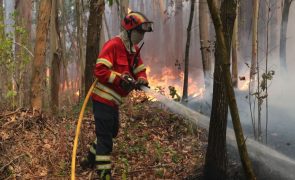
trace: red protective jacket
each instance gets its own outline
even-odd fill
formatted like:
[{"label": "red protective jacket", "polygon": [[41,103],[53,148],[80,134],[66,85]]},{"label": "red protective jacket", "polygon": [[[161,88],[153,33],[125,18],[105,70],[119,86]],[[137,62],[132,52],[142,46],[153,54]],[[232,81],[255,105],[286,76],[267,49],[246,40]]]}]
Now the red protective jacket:
[{"label": "red protective jacket", "polygon": [[[120,76],[124,73],[128,73],[133,76],[136,81],[139,77],[147,79],[146,73],[146,69],[140,56],[140,53],[138,56],[138,65],[134,68],[133,72],[130,72],[130,68],[129,66],[133,67],[135,53],[131,53],[127,51],[123,42],[120,37],[116,37],[106,42],[101,51],[98,57],[96,65],[94,70],[94,74],[98,80],[98,82],[94,89],[92,93],[92,99],[100,102],[114,107],[118,107],[122,102],[122,98],[127,96],[129,93],[124,90],[120,87],[120,83],[121,79]],[[138,47],[135,47],[136,51],[138,51]]]}]

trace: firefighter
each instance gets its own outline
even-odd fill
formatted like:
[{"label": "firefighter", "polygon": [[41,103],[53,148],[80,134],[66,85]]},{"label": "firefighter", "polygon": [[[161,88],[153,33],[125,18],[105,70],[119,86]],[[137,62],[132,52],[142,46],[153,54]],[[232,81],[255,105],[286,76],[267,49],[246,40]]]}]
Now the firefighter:
[{"label": "firefighter", "polygon": [[141,13],[137,12],[131,12],[123,19],[121,24],[123,31],[117,36],[105,43],[98,57],[96,65],[94,70],[94,74],[98,81],[92,93],[93,107],[95,122],[96,141],[92,144],[87,157],[81,163],[82,168],[91,167],[95,167],[98,175],[102,179],[107,179],[107,176],[111,176],[111,159],[110,155],[113,147],[113,139],[117,136],[119,125],[119,114],[118,107],[122,102],[122,98],[126,96],[134,89],[143,85],[147,86],[148,82],[146,73],[146,69],[140,56],[138,44],[143,40],[145,32],[152,32],[153,28],[152,29],[153,22],[149,21],[147,17]]}]

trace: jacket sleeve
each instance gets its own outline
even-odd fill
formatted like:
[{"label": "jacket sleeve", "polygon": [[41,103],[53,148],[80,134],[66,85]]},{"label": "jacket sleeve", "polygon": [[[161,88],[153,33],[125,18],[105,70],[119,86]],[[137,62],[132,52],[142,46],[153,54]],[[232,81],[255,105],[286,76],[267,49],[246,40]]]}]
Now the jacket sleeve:
[{"label": "jacket sleeve", "polygon": [[120,79],[120,77],[119,79],[120,74],[112,70],[113,68],[114,59],[116,58],[115,48],[115,44],[110,41],[103,46],[103,47],[98,57],[94,70],[94,74],[97,79],[98,77],[98,81],[102,83],[114,83],[118,84]]},{"label": "jacket sleeve", "polygon": [[136,79],[141,78],[143,78],[147,80],[146,70],[146,66],[144,65],[140,55],[138,57],[138,63],[134,70],[133,71],[134,76],[135,74]]}]

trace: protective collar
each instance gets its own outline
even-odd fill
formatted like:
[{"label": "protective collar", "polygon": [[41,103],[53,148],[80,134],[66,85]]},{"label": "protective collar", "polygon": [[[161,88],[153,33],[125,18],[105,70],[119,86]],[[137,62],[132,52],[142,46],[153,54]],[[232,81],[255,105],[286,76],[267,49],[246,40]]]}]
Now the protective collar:
[{"label": "protective collar", "polygon": [[126,49],[129,53],[135,53],[136,51],[135,47],[132,45],[131,51],[130,49],[131,45],[130,47],[130,41],[128,37],[128,34],[126,30],[122,30],[124,31],[120,32],[119,36],[123,43]]}]

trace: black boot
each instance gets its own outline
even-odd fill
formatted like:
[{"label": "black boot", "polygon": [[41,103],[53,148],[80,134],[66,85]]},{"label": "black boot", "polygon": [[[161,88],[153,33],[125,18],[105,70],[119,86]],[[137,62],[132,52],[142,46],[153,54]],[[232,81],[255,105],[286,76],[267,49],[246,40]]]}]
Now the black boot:
[{"label": "black boot", "polygon": [[80,163],[80,165],[83,170],[90,169],[94,169],[95,165],[95,155],[90,152],[89,152],[87,157],[82,159]]}]

